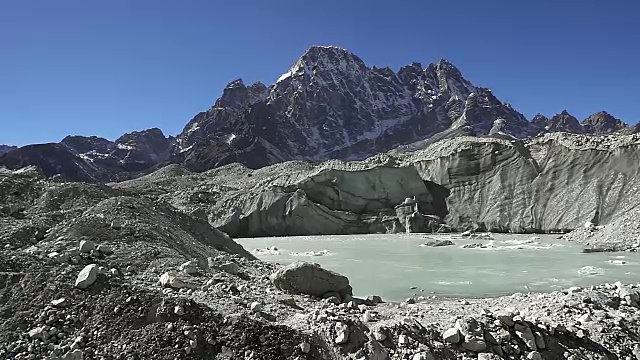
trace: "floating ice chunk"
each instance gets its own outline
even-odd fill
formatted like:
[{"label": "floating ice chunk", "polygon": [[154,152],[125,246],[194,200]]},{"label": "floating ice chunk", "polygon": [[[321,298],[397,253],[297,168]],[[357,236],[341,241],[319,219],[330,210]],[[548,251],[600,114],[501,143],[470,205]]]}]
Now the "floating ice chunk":
[{"label": "floating ice chunk", "polygon": [[273,246],[265,248],[260,248],[253,250],[253,253],[257,255],[280,255],[280,252],[277,247]]},{"label": "floating ice chunk", "polygon": [[442,280],[435,282],[440,285],[470,285],[473,283],[470,281],[449,281]]},{"label": "floating ice chunk", "polygon": [[320,251],[314,251],[300,252],[302,253],[296,252],[291,252],[290,255],[293,256],[324,256],[332,254],[327,250],[322,250]]},{"label": "floating ice chunk", "polygon": [[577,270],[578,274],[582,275],[583,276],[599,276],[604,275],[605,272],[604,269],[593,266],[585,266]]}]

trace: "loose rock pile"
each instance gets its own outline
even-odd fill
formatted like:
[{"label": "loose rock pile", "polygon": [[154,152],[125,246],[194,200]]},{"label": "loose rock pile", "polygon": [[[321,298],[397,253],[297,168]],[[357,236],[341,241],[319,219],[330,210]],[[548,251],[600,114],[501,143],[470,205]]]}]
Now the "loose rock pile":
[{"label": "loose rock pile", "polygon": [[283,266],[261,262],[201,218],[180,211],[159,199],[84,184],[52,183],[36,175],[4,174],[0,179],[0,202],[13,209],[0,217],[0,358],[15,359],[405,359],[633,359],[640,356],[638,343],[640,328],[640,290],[637,285],[615,283],[586,289],[574,288],[547,294],[515,294],[510,297],[486,299],[414,299],[400,304],[384,303],[380,297],[355,298],[347,277],[306,262]]}]

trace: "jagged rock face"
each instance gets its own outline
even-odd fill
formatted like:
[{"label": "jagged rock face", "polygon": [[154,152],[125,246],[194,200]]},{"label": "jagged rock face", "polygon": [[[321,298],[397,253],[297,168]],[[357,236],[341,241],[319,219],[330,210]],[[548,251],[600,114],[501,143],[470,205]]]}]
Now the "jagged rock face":
[{"label": "jagged rock face", "polygon": [[89,164],[70,152],[64,145],[55,143],[50,143],[25,146],[0,156],[0,164],[10,169],[18,169],[32,165],[40,168],[45,175],[50,176],[61,174],[70,179],[81,181],[93,182],[97,181],[106,175],[106,171]]},{"label": "jagged rock face", "polygon": [[15,146],[4,145],[0,145],[0,155],[2,155],[13,150],[17,149],[17,147]]},{"label": "jagged rock face", "polygon": [[[194,170],[204,170],[233,162],[240,162],[253,168],[293,159],[324,160],[332,158],[361,159],[399,145],[430,137],[449,128],[456,121],[471,134],[488,135],[497,119],[503,120],[496,132],[505,132],[517,137],[531,135],[529,124],[523,116],[498,100],[487,89],[478,89],[465,79],[456,67],[444,60],[424,68],[419,62],[403,67],[397,73],[388,68],[367,67],[359,57],[343,49],[317,46],[311,48],[274,84],[268,88],[259,83],[246,87],[240,79],[230,83],[225,89],[222,96],[211,109],[196,116],[178,137],[179,148],[174,160]],[[469,101],[468,96],[473,93],[477,95]]]},{"label": "jagged rock face", "polygon": [[606,112],[602,111],[591,115],[584,120],[583,119],[582,125],[587,133],[598,135],[612,133],[624,129],[626,126],[626,124],[620,120],[614,117]]},{"label": "jagged rock face", "polygon": [[483,88],[479,88],[476,93],[472,93],[466,100],[463,114],[458,121],[454,123],[454,127],[467,126],[471,128],[470,134],[479,136],[488,134],[492,135],[497,134],[503,134],[511,137],[520,138],[531,136],[534,132],[530,124],[523,115],[514,110],[509,104],[503,104],[492,94],[491,90]]},{"label": "jagged rock face", "polygon": [[7,153],[0,157],[0,164],[12,169],[17,169],[25,166],[34,165],[40,168],[46,176],[60,175],[69,180],[93,182],[103,182],[127,179],[139,172],[149,169],[168,159],[172,148],[172,139],[165,137],[161,130],[156,128],[143,131],[125,134],[114,142],[95,136],[67,136],[59,143],[29,145]]},{"label": "jagged rock face", "polygon": [[173,148],[173,139],[166,137],[160,129],[155,128],[128,133],[122,136],[115,141],[116,147],[111,155],[118,158],[120,163],[124,165],[126,170],[131,171],[141,171],[149,168],[168,159]]},{"label": "jagged rock face", "polygon": [[120,169],[120,171],[140,171],[151,167],[168,158],[172,147],[171,140],[164,135],[160,129],[154,128],[146,130],[128,133],[120,137],[114,142],[98,137],[69,136],[62,140],[61,144],[65,145],[71,153],[78,156],[87,162],[96,164],[109,169]]},{"label": "jagged rock face", "polygon": [[546,127],[550,119],[547,117],[541,114],[536,114],[531,121],[531,124],[533,128],[534,128],[536,133],[541,133],[546,132],[545,126]]},{"label": "jagged rock face", "polygon": [[545,128],[546,132],[562,132],[577,133],[579,134],[584,133],[584,130],[577,119],[565,110],[551,118],[546,124]]}]

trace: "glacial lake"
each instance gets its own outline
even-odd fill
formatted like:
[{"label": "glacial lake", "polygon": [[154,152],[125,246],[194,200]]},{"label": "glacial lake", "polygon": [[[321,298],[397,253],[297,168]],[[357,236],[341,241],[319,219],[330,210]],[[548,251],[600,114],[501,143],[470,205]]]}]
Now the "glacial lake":
[{"label": "glacial lake", "polygon": [[[491,234],[492,240],[469,239],[456,235],[407,234],[377,234],[373,235],[271,237],[235,239],[257,257],[266,261],[287,264],[298,261],[306,261],[318,263],[325,267],[348,276],[356,296],[380,295],[387,301],[401,301],[411,296],[482,297],[506,295],[518,292],[546,292],[564,289],[574,286],[587,286],[618,281],[626,283],[640,281],[640,254],[627,252],[605,253],[582,253],[580,244],[557,239],[558,235],[527,235]],[[432,239],[453,241],[455,245],[439,247],[428,247],[420,245]],[[461,248],[464,244],[483,243],[488,248]]]}]

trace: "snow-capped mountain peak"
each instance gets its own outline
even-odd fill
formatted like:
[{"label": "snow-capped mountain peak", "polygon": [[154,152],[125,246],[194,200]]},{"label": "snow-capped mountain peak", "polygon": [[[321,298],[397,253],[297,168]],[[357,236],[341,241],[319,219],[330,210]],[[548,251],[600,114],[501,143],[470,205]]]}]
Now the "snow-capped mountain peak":
[{"label": "snow-capped mountain peak", "polygon": [[490,89],[474,86],[455,65],[444,59],[425,67],[417,61],[395,71],[387,67],[367,66],[361,58],[345,49],[333,46],[311,46],[270,86],[257,82],[247,86],[241,78],[229,82],[211,108],[196,115],[188,122],[177,138],[167,138],[158,128],[126,134],[114,142],[96,137],[67,137],[60,143],[19,149],[0,156],[0,166],[39,165],[48,172],[55,171],[92,181],[125,177],[168,162],[183,164],[192,170],[201,171],[234,162],[239,162],[254,168],[288,160],[299,159],[319,161],[329,159],[361,159],[408,144],[411,150],[442,138],[464,135],[493,136],[512,139],[532,136],[542,132],[557,131],[604,133],[616,131],[625,124],[602,111],[591,116],[581,124],[565,110],[551,119],[538,115],[530,122],[509,104],[501,102]]}]

